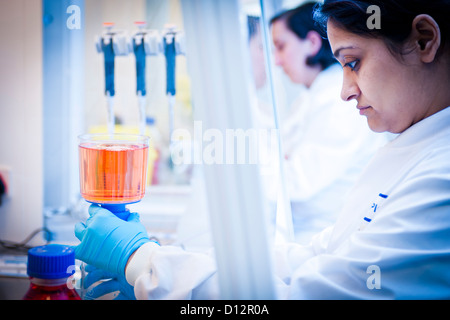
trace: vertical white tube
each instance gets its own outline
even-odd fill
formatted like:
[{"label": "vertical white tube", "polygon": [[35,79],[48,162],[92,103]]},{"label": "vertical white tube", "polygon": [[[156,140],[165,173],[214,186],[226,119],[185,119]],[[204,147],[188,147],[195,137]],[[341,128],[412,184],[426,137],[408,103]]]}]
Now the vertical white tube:
[{"label": "vertical white tube", "polygon": [[265,4],[264,0],[260,0],[262,23],[261,27],[264,41],[264,50],[266,66],[270,87],[270,91],[273,108],[273,111],[275,126],[277,130],[279,170],[277,185],[278,194],[277,199],[276,227],[275,240],[277,243],[284,242],[289,242],[294,240],[294,232],[290,200],[285,181],[285,173],[283,157],[283,147],[280,132],[281,134],[279,123],[279,109],[277,105],[276,95],[273,81],[272,64],[273,59],[271,54],[270,47],[271,40],[269,35]]},{"label": "vertical white tube", "polygon": [[172,135],[174,128],[174,110],[175,100],[175,96],[169,93],[168,95],[169,113],[169,140],[171,144],[172,142]]},{"label": "vertical white tube", "polygon": [[139,131],[141,135],[145,135],[146,121],[146,97],[142,95],[142,94],[139,90],[138,95],[139,115]]},{"label": "vertical white tube", "polygon": [[108,91],[107,93],[107,125],[109,135],[114,133],[115,120],[114,122],[114,98],[112,95],[111,97]]}]

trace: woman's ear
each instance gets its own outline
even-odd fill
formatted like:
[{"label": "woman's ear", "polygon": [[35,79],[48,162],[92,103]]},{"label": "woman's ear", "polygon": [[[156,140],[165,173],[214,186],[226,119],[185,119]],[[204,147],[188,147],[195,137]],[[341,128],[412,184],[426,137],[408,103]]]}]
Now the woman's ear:
[{"label": "woman's ear", "polygon": [[310,43],[310,50],[309,55],[310,57],[314,57],[319,51],[321,49],[322,43],[322,38],[319,33],[313,30],[312,30],[307,33],[306,38]]},{"label": "woman's ear", "polygon": [[434,61],[436,55],[441,43],[441,36],[440,29],[438,25],[434,19],[430,15],[422,14],[415,17],[412,23],[412,28],[411,37],[414,42],[421,61],[424,63],[430,63]]}]

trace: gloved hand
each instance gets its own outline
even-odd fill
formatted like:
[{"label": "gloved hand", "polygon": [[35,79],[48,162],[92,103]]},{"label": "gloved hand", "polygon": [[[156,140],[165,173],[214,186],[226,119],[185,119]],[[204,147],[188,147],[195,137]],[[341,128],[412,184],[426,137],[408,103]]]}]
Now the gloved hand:
[{"label": "gloved hand", "polygon": [[129,214],[128,221],[121,220],[109,211],[93,203],[89,208],[89,217],[85,224],[81,222],[75,225],[75,235],[81,242],[75,249],[75,254],[76,258],[87,263],[106,271],[114,273],[120,276],[125,276],[125,268],[129,258],[134,251],[149,240],[145,227],[139,222],[139,215],[136,213]]},{"label": "gloved hand", "polygon": [[[120,276],[97,268],[91,265],[87,265],[85,269],[88,273],[84,280],[83,285],[84,289],[90,289],[85,292],[84,300],[94,300],[99,298],[107,294],[110,294],[114,292],[118,292],[118,295],[113,298],[113,300],[136,300],[134,292],[134,287],[128,284],[124,276]],[[91,286],[98,281],[102,281],[102,282],[92,287]]]}]

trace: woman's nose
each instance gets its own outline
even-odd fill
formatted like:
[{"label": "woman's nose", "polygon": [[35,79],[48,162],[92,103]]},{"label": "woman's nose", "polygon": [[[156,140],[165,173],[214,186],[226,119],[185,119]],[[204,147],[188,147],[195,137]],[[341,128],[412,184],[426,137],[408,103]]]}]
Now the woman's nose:
[{"label": "woman's nose", "polygon": [[356,82],[351,75],[345,75],[345,73],[344,72],[343,83],[341,93],[341,98],[345,101],[349,101],[353,99],[357,99],[358,98],[360,94],[360,90]]},{"label": "woman's nose", "polygon": [[276,49],[274,52],[274,61],[275,65],[280,66],[282,65],[282,62],[279,54]]}]

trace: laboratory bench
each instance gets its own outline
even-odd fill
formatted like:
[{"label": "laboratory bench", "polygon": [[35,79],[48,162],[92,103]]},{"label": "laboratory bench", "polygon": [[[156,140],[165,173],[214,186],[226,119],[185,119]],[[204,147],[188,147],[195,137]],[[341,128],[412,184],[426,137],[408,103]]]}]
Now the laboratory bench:
[{"label": "laboratory bench", "polygon": [[28,290],[30,282],[26,273],[26,263],[27,257],[26,252],[18,252],[15,250],[0,248],[0,300],[20,300]]}]

